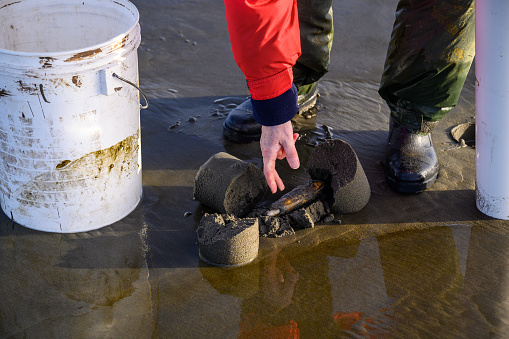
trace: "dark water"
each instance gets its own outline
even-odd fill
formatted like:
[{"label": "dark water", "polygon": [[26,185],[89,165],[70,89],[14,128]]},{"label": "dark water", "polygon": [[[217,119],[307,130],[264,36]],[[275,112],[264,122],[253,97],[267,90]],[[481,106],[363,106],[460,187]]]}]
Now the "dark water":
[{"label": "dark water", "polygon": [[319,86],[321,95],[316,116],[310,119],[297,118],[294,125],[301,135],[298,145],[303,167],[293,172],[282,162],[278,168],[289,189],[308,180],[304,166],[315,144],[332,135],[348,141],[357,153],[373,190],[371,200],[362,211],[351,215],[336,215],[342,225],[322,225],[279,239],[261,239],[259,256],[253,263],[239,268],[227,269],[209,266],[199,260],[195,229],[204,212],[212,212],[192,199],[193,181],[198,168],[213,154],[223,150],[261,167],[259,144],[237,145],[222,139],[222,123],[227,113],[248,95],[244,80],[231,55],[222,1],[135,1],[141,14],[143,44],[139,47],[140,84],[150,98],[150,109],[141,112],[144,198],[139,207],[125,219],[95,231],[76,234],[51,234],[34,231],[15,224],[2,214],[0,236],[0,337],[14,337],[231,338],[241,336],[281,337],[289,333],[298,333],[304,338],[340,337],[441,338],[505,338],[509,333],[509,222],[484,217],[475,207],[475,149],[458,146],[448,133],[456,124],[475,121],[473,73],[469,76],[457,108],[440,123],[433,136],[441,167],[440,177],[432,189],[413,197],[390,192],[384,181],[382,164],[387,136],[388,110],[376,93],[397,1],[334,1],[336,32],[331,69]]}]

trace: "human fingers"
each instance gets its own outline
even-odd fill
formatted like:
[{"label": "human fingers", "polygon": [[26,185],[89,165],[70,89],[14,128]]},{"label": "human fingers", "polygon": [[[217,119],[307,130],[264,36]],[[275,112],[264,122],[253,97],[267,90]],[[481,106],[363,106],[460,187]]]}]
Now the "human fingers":
[{"label": "human fingers", "polygon": [[298,156],[295,149],[295,142],[298,137],[297,133],[293,133],[291,122],[290,121],[281,125],[271,126],[262,126],[262,133],[260,141],[264,165],[264,174],[270,189],[274,194],[279,189],[284,190],[284,185],[279,175],[275,169],[275,165],[276,159],[284,159],[288,155],[287,147],[290,151],[291,157],[290,161],[292,168],[299,168],[299,163]]},{"label": "human fingers", "polygon": [[283,148],[280,148],[278,151],[277,155],[277,159],[280,160],[284,159],[285,157],[286,156]]},{"label": "human fingers", "polygon": [[[286,157],[286,153],[284,148],[282,146],[278,152],[277,159],[282,160]],[[293,142],[295,143],[299,136],[299,134],[298,133],[294,133],[293,136]]]},{"label": "human fingers", "polygon": [[298,137],[298,135],[296,132],[292,137],[293,141],[283,140],[282,147],[284,151],[283,152],[283,153],[286,158],[288,163],[292,169],[296,169],[299,168],[300,164],[298,153],[295,146],[295,142]]},{"label": "human fingers", "polygon": [[272,193],[276,193],[278,189],[278,188],[282,191],[285,187],[279,175],[275,169],[275,158],[273,159],[268,159],[264,158],[264,175],[266,179],[268,185]]}]

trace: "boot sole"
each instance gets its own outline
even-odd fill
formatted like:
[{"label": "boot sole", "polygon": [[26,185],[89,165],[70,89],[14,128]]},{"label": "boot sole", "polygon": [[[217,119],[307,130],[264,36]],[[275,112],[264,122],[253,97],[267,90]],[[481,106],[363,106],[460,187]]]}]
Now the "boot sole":
[{"label": "boot sole", "polygon": [[318,86],[315,86],[313,90],[310,94],[310,97],[305,99],[302,103],[299,104],[299,107],[298,114],[301,115],[305,113],[311,109],[316,106],[317,99],[319,96],[318,90]]},{"label": "boot sole", "polygon": [[395,191],[400,193],[413,194],[422,192],[431,187],[435,182],[438,176],[438,172],[436,174],[424,182],[404,182],[398,181],[393,178],[386,176],[386,180],[390,188]]}]

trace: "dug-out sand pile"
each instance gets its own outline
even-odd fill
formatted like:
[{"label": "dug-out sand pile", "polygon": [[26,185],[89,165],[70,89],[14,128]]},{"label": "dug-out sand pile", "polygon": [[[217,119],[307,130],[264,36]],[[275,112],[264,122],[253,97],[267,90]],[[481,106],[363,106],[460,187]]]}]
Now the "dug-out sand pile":
[{"label": "dug-out sand pile", "polygon": [[[313,228],[316,222],[325,221],[336,221],[330,212],[343,213],[353,213],[361,210],[369,201],[371,190],[363,169],[352,147],[342,140],[336,139],[326,141],[315,148],[308,162],[307,170],[313,180],[307,184],[296,187],[271,205],[253,210],[255,204],[261,200],[267,188],[263,173],[255,166],[240,160],[226,153],[219,153],[211,157],[205,164],[201,166],[195,179],[194,195],[197,200],[223,214],[205,214],[196,230],[201,259],[216,266],[238,266],[252,261],[258,254],[259,236],[279,237],[295,233],[293,228]],[[248,217],[240,218],[248,213]]]},{"label": "dug-out sand pile", "polygon": [[238,217],[242,216],[249,212],[254,206],[264,195],[267,189],[267,185],[262,171],[253,164],[248,163],[224,152],[221,152],[214,155],[205,163],[201,166],[195,178],[194,187],[194,195],[195,199],[221,213],[226,214],[231,214]]},{"label": "dug-out sand pile", "polygon": [[258,218],[260,236],[265,237],[283,237],[283,236],[295,234],[294,229],[302,229],[315,227],[315,224],[322,221],[329,222],[338,222],[334,219],[334,215],[330,214],[330,209],[327,202],[318,199],[307,203],[303,206],[288,213],[280,214],[276,216],[268,216],[267,213],[271,207],[260,207],[248,215],[247,217]]},{"label": "dug-out sand pile", "polygon": [[330,195],[332,199],[331,208],[332,212],[337,213],[354,213],[360,211],[368,202],[370,198],[371,192],[370,186],[363,169],[353,148],[347,143],[339,139],[329,140],[317,146],[311,155],[308,162],[307,171],[314,180],[324,181],[331,191]]}]

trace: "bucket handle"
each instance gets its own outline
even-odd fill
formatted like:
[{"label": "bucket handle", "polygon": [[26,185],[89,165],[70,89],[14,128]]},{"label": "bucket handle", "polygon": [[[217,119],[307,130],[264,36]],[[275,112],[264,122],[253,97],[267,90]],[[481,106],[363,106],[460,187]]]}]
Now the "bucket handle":
[{"label": "bucket handle", "polygon": [[143,91],[136,85],[133,83],[121,77],[115,73],[112,73],[112,76],[118,78],[118,79],[127,83],[134,87],[140,92],[144,99],[146,104],[142,106],[140,103],[140,109],[147,109],[149,105],[149,103],[147,97]]}]

